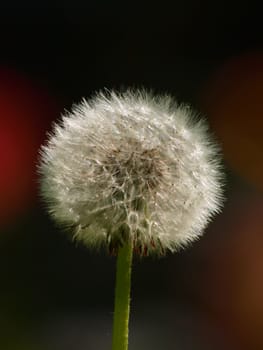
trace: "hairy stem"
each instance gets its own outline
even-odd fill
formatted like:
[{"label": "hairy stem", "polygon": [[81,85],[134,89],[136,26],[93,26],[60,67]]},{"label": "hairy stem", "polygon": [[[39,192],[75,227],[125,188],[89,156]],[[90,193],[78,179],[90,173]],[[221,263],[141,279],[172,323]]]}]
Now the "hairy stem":
[{"label": "hairy stem", "polygon": [[116,284],[115,287],[115,305],[114,310],[113,331],[112,350],[127,350],[128,348],[129,319],[130,305],[130,295],[131,277],[132,255],[132,243],[128,241],[123,247],[119,248],[117,260]]}]

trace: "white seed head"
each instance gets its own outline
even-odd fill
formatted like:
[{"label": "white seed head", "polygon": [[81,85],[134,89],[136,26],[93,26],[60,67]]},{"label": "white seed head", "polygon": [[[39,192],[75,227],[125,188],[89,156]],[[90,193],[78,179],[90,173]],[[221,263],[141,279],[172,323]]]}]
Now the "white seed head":
[{"label": "white seed head", "polygon": [[90,247],[107,246],[110,252],[116,252],[119,246],[129,240],[133,243],[134,251],[141,255],[153,253],[162,254],[167,250],[173,251],[185,246],[199,237],[214,214],[219,211],[222,201],[222,175],[217,146],[208,133],[206,123],[202,120],[198,120],[187,106],[178,106],[170,96],[155,97],[148,92],[128,91],[122,94],[110,93],[100,93],[89,101],[83,100],[80,104],[73,107],[73,111],[64,115],[60,123],[56,124],[46,146],[42,147],[40,168],[42,195],[48,204],[49,210],[56,221],[71,228],[75,239]]}]

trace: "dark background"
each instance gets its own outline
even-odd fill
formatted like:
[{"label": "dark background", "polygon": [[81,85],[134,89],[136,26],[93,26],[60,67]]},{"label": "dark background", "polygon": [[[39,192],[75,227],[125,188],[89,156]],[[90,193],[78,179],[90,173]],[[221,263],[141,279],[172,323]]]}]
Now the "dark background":
[{"label": "dark background", "polygon": [[263,349],[263,167],[262,163],[263,135],[263,35],[260,2],[216,1],[133,2],[59,0],[42,3],[26,1],[0,5],[0,348],[4,350],[63,350],[110,349],[115,267],[115,258],[103,254],[94,254],[68,240],[62,231],[56,228],[49,218],[39,198],[36,169],[38,149],[51,125],[66,108],[104,87],[122,90],[128,87],[144,87],[153,89],[156,93],[169,92],[180,102],[189,103],[209,120],[213,132],[223,148],[227,176],[225,209],[207,229],[203,238],[185,251],[159,259],[134,259],[131,317],[130,328],[130,350],[154,349],[213,350],[219,349],[258,350]]}]

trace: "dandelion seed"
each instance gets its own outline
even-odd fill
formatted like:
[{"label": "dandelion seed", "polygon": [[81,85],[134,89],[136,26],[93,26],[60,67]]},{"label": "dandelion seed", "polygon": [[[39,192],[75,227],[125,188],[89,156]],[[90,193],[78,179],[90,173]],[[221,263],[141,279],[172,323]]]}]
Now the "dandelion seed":
[{"label": "dandelion seed", "polygon": [[209,134],[205,121],[197,119],[189,107],[178,106],[170,96],[155,97],[147,92],[129,91],[122,94],[111,93],[107,94],[100,93],[89,101],[84,100],[73,108],[72,112],[65,114],[60,122],[56,124],[46,146],[43,146],[40,170],[42,178],[42,194],[47,203],[51,214],[55,220],[65,226],[74,227],[74,238],[83,242],[88,247],[106,246],[113,254],[130,239],[136,252],[140,255],[147,255],[152,253],[163,254],[168,250],[173,251],[185,246],[199,237],[210,220],[220,209],[222,201],[222,175],[217,145]]}]

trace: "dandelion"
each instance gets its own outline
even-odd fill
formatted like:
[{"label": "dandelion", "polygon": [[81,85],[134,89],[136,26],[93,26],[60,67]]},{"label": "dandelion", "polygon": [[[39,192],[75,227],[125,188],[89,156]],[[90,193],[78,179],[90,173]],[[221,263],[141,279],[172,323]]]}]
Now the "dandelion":
[{"label": "dandelion", "polygon": [[[222,201],[222,175],[217,145],[209,134],[204,120],[198,119],[188,106],[178,106],[170,96],[155,97],[148,92],[128,91],[122,94],[111,93],[100,93],[89,101],[83,100],[81,104],[74,106],[72,112],[64,114],[60,123],[56,124],[46,146],[42,147],[42,157],[40,168],[42,179],[42,194],[48,205],[50,213],[57,222],[71,229],[74,239],[83,242],[87,247],[96,248],[105,247],[112,254],[118,254],[115,306],[123,298],[126,309],[126,322],[121,319],[113,321],[116,327],[128,328],[129,286],[131,259],[133,252],[141,256],[153,254],[161,255],[184,247],[199,237],[210,220],[220,209]],[[127,333],[121,335],[122,339],[113,340],[113,349],[127,349]],[[123,296],[124,284],[117,281],[125,277],[129,283]],[[122,331],[115,331],[117,339]],[[123,276],[117,273],[124,269]]]}]

